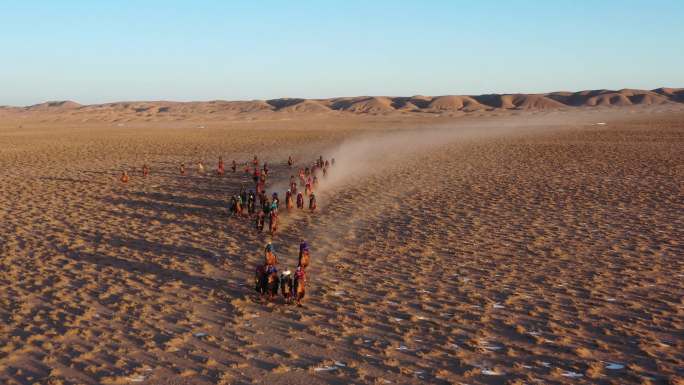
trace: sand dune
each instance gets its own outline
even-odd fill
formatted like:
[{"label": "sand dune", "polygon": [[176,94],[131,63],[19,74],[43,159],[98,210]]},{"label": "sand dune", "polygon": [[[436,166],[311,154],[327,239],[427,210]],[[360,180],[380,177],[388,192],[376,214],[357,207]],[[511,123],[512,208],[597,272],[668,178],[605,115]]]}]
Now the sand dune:
[{"label": "sand dune", "polygon": [[659,88],[651,91],[645,90],[624,89],[616,91],[608,90],[592,90],[573,92],[553,92],[545,94],[495,94],[468,96],[455,95],[398,97],[373,96],[318,99],[285,98],[268,100],[236,101],[181,102],[156,101],[146,102],[121,102],[91,105],[83,105],[70,101],[49,102],[27,107],[0,107],[1,116],[23,119],[34,113],[48,120],[71,121],[78,120],[119,122],[124,121],[186,120],[199,117],[210,120],[249,120],[288,119],[290,114],[302,118],[310,115],[317,116],[321,114],[348,116],[381,115],[403,117],[414,115],[448,115],[457,116],[470,113],[489,113],[496,114],[507,111],[542,111],[585,108],[620,107],[677,104],[684,103],[684,88]]},{"label": "sand dune", "polygon": [[468,96],[455,96],[443,96],[432,98],[427,106],[427,109],[439,111],[447,110],[456,111],[462,110],[463,111],[472,111],[483,110],[489,107],[485,105],[481,104],[473,98]]},{"label": "sand dune", "polygon": [[[313,100],[297,99],[287,99],[293,101],[290,103],[281,103],[274,104],[272,100],[268,102],[276,107],[276,111],[290,112],[301,113],[316,113],[329,112],[330,108],[317,101]],[[280,99],[281,101],[284,99]]]},{"label": "sand dune", "polygon": [[83,107],[82,105],[72,101],[50,101],[52,102],[47,102],[26,107],[26,110],[31,111],[66,110],[76,109]]},{"label": "sand dune", "polygon": [[331,100],[330,106],[333,110],[346,111],[354,113],[361,113],[365,114],[382,113],[394,111],[395,109],[392,105],[393,101],[389,98],[385,97],[359,97],[355,98],[344,98]]},{"label": "sand dune", "polygon": [[665,96],[669,99],[678,102],[684,102],[684,88],[659,88],[653,91],[656,93]]},{"label": "sand dune", "polygon": [[512,108],[528,110],[543,110],[556,109],[566,107],[561,103],[542,95],[508,95],[501,98],[506,99],[505,108]]}]

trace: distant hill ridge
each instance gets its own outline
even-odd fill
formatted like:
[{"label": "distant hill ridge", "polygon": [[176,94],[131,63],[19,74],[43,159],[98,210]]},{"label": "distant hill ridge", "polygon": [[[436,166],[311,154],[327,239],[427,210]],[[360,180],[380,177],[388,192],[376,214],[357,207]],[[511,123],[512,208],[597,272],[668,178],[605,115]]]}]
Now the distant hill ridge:
[{"label": "distant hill ridge", "polygon": [[509,110],[547,110],[586,107],[609,106],[648,105],[674,103],[684,103],[684,88],[660,88],[652,90],[622,89],[617,91],[601,89],[572,92],[554,92],[539,94],[502,94],[423,96],[419,95],[408,97],[367,96],[320,99],[285,98],[266,100],[238,101],[177,102],[163,101],[121,102],[88,105],[84,105],[71,101],[53,101],[25,107],[0,107],[0,109],[24,112],[49,112],[53,113],[68,112],[74,114],[117,112],[135,115],[150,116],[202,114],[258,114],[278,112],[285,113],[319,114],[334,113],[367,114],[416,113],[472,112],[502,109]]}]

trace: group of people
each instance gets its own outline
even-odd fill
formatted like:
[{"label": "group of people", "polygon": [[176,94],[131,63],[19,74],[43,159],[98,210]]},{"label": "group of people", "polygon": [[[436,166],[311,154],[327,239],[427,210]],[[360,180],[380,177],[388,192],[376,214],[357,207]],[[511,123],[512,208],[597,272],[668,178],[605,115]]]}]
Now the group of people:
[{"label": "group of people", "polygon": [[[215,172],[217,176],[223,176],[225,173],[225,164],[222,157],[220,155],[216,171]],[[197,175],[206,175],[206,169],[202,161],[198,161],[196,165],[196,171]],[[127,170],[123,170],[120,176],[120,181],[123,183],[128,183],[130,179],[129,174]],[[141,169],[141,173],[142,177],[146,177],[149,175],[150,169],[148,165],[144,164]],[[184,176],[187,174],[187,170],[186,166],[183,161],[179,166],[178,172],[179,170],[180,175]],[[237,172],[237,162],[233,159],[231,168],[233,172]]]},{"label": "group of people", "polygon": [[[215,172],[217,176],[223,176],[225,173],[225,164],[222,157],[219,156],[218,164]],[[198,161],[196,167],[196,171],[198,175],[205,175],[206,171],[205,167],[202,161]],[[181,163],[179,167],[179,171],[181,175],[186,175],[186,168],[185,163]],[[236,172],[237,168],[237,164],[234,159],[231,167],[233,172]]]},{"label": "group of people", "polygon": [[[263,232],[266,220],[270,234],[274,234],[278,228],[278,216],[281,205],[279,194],[274,191],[269,198],[265,188],[270,169],[265,161],[261,164],[256,154],[250,164],[246,162],[244,172],[252,175],[255,188],[247,191],[242,187],[239,194],[230,197],[229,210],[232,215],[240,217],[254,217],[256,232]],[[255,290],[273,301],[279,290],[288,305],[294,302],[300,307],[305,294],[306,270],[309,264],[309,246],[303,239],[299,247],[298,263],[294,273],[289,270],[278,273],[278,261],[272,243],[268,242],[264,250],[264,263],[257,267],[255,277]],[[308,211],[315,212],[317,208],[315,191],[319,184],[319,176],[326,177],[330,167],[335,165],[335,159],[325,160],[321,156],[309,166],[299,169],[297,176],[291,174],[288,188],[284,195],[284,206],[286,210],[304,210],[308,199]],[[225,163],[220,156],[215,175],[220,176],[225,175]],[[196,171],[198,175],[203,175],[207,172],[201,160],[197,165]],[[124,170],[120,176],[121,183],[128,183],[130,178],[128,172]],[[144,178],[150,174],[150,167],[145,163],[140,171]],[[186,163],[181,163],[179,167],[179,175],[186,175]],[[231,166],[232,173],[237,172],[238,164],[234,159]],[[294,159],[289,155],[287,162],[289,168],[294,167]]]},{"label": "group of people", "polygon": [[[262,299],[265,297],[272,301],[280,292],[286,305],[295,302],[299,307],[305,294],[306,280],[306,269],[309,265],[310,259],[309,245],[302,239],[299,246],[299,253],[297,266],[294,272],[287,269],[279,273],[278,268],[278,260],[272,243],[268,242],[264,249],[264,262],[257,266],[255,274],[255,290],[260,294]],[[280,197],[277,192],[273,192],[270,201],[264,188],[269,174],[269,169],[265,162],[260,170],[258,157],[254,156],[252,163],[255,189],[247,192],[242,188],[239,195],[232,197],[231,203],[235,209],[234,214],[242,215],[242,203],[246,202],[248,216],[256,213],[255,203],[258,198],[261,209],[255,216],[257,232],[263,231],[265,217],[269,220],[269,230],[272,234],[277,231],[278,213],[281,207]],[[319,175],[327,176],[329,168],[335,163],[334,158],[329,161],[320,156],[311,166],[300,169],[297,177],[291,174],[288,188],[284,196],[284,206],[287,211],[305,209],[305,196],[308,200],[308,209],[313,213],[317,208],[316,196],[314,190],[318,187]],[[288,167],[292,168],[294,164],[294,159],[290,156],[287,161]],[[249,173],[252,169],[246,168],[245,172]]]},{"label": "group of people", "polygon": [[287,304],[297,303],[297,306],[301,306],[301,302],[305,295],[306,279],[306,269],[309,265],[310,257],[308,243],[302,240],[299,246],[299,254],[297,266],[294,273],[289,270],[285,270],[278,274],[278,260],[272,243],[268,242],[265,247],[264,252],[264,263],[257,266],[255,274],[255,290],[260,294],[262,299],[265,297],[271,301],[275,299],[280,289],[283,300]]},{"label": "group of people", "polygon": [[[256,232],[263,232],[266,222],[268,222],[268,228],[271,235],[278,230],[278,215],[283,206],[288,211],[297,209],[304,210],[308,199],[308,210],[314,212],[317,208],[317,198],[314,191],[319,185],[319,175],[327,176],[329,167],[334,164],[334,159],[325,161],[321,155],[310,167],[301,168],[298,173],[299,179],[291,175],[288,188],[285,192],[282,206],[278,192],[273,192],[270,197],[267,195],[265,187],[269,172],[268,164],[264,162],[260,168],[259,158],[255,155],[250,166],[245,166],[245,173],[251,174],[254,184],[254,189],[247,191],[242,187],[239,193],[231,197],[229,205],[229,210],[232,215],[240,217],[254,217]],[[291,155],[288,159],[288,167],[292,167],[294,163]]]},{"label": "group of people", "polygon": [[[294,272],[287,269],[279,273],[278,268],[278,260],[272,243],[268,242],[264,249],[264,262],[257,266],[255,274],[255,290],[261,295],[262,301],[265,297],[272,301],[280,292],[286,305],[295,302],[299,307],[305,294],[306,280],[306,269],[309,265],[310,259],[309,245],[302,239],[299,246],[299,253],[297,266]],[[277,192],[273,192],[269,200],[265,187],[269,172],[267,163],[263,162],[263,167],[259,168],[259,158],[255,154],[252,163],[253,170],[252,174],[255,188],[247,193],[243,187],[239,194],[231,198],[231,207],[232,213],[239,216],[254,215],[257,232],[263,232],[265,218],[268,218],[269,230],[272,234],[277,231],[278,221],[278,214],[281,207],[280,197]],[[308,209],[313,213],[317,208],[316,196],[314,191],[318,186],[320,173],[324,178],[328,173],[328,169],[335,163],[334,158],[329,161],[320,156],[311,166],[299,170],[297,179],[294,174],[290,176],[289,187],[285,193],[284,200],[284,206],[287,211],[298,209],[303,211],[305,204],[305,197],[309,199]],[[294,159],[290,156],[287,161],[288,167],[292,168],[294,164]],[[247,167],[244,172],[249,173],[252,169]],[[257,200],[261,209],[257,209]]]},{"label": "group of people", "polygon": [[[120,176],[120,181],[123,183],[128,183],[130,176],[129,176],[127,171],[125,169]],[[142,165],[141,172],[141,173],[143,177],[147,177],[148,176],[150,171],[149,167],[146,163]]]},{"label": "group of people", "polygon": [[254,216],[255,220],[255,227],[258,232],[263,232],[266,219],[268,219],[269,231],[274,234],[277,229],[278,222],[278,211],[280,204],[278,195],[274,192],[271,199],[268,198],[265,191],[261,190],[256,194],[253,189],[247,192],[242,188],[239,194],[231,197],[229,206],[229,210],[233,215],[242,216]]}]

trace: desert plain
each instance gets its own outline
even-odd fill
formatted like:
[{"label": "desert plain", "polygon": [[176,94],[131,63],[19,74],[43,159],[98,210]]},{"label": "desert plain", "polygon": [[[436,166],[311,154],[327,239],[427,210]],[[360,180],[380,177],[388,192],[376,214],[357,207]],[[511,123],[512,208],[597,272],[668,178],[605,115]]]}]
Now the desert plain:
[{"label": "desert plain", "polygon": [[[667,88],[638,94],[631,90],[537,96],[485,97],[267,101],[232,103],[187,103],[149,102],[83,106],[69,102],[0,109],[0,384],[150,384],[684,384],[684,92]],[[252,188],[251,176],[241,167],[220,177],[213,173],[219,156],[242,165],[257,155],[272,168],[266,189],[282,194],[293,171],[285,162],[291,154],[298,170],[320,156],[337,159],[320,185],[318,212],[282,212],[283,227],[275,234],[257,234],[251,220],[229,216],[228,199],[243,187]],[[300,239],[309,243],[312,257],[303,308],[259,299],[253,289],[254,268],[263,258],[264,243],[272,240],[282,268],[294,269]],[[123,169],[131,175],[128,184],[118,181]],[[195,171],[198,160],[208,168],[205,175]],[[142,164],[149,164],[150,176],[141,177]],[[187,166],[186,176],[177,172],[181,162]]]}]

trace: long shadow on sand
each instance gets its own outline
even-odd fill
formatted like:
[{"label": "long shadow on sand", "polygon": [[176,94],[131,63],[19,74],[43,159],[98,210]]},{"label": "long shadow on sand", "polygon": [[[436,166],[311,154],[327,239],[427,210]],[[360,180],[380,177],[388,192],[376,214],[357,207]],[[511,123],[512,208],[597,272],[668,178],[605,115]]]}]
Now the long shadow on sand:
[{"label": "long shadow on sand", "polygon": [[114,235],[107,239],[107,242],[112,246],[116,248],[124,247],[138,251],[142,253],[153,253],[159,255],[165,255],[189,257],[203,257],[209,259],[214,259],[214,254],[205,249],[195,247],[190,245],[170,244],[165,244],[157,242],[153,242],[143,239],[127,238]]},{"label": "long shadow on sand", "polygon": [[191,274],[178,270],[164,267],[154,262],[130,260],[112,256],[94,253],[74,252],[69,252],[64,254],[69,258],[75,261],[88,263],[96,265],[102,268],[115,268],[120,269],[132,274],[154,274],[161,282],[178,280],[189,286],[198,287],[207,290],[221,291],[231,296],[238,296],[244,294],[242,289],[235,287],[231,287],[224,281],[206,277]]}]

